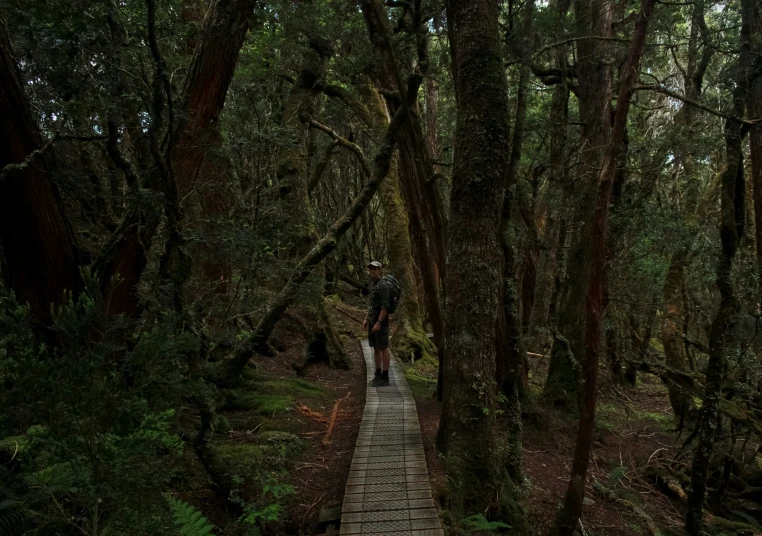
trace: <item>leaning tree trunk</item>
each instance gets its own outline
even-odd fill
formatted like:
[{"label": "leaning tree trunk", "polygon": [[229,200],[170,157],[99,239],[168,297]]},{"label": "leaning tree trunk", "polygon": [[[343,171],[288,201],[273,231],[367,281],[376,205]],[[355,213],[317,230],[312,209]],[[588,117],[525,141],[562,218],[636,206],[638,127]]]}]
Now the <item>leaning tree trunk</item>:
[{"label": "leaning tree trunk", "polygon": [[[575,532],[581,513],[585,490],[586,477],[593,437],[597,396],[597,376],[601,345],[601,333],[603,312],[603,297],[606,262],[606,235],[609,204],[613,182],[620,159],[618,153],[623,142],[634,85],[637,80],[649,21],[657,0],[641,0],[641,9],[636,20],[633,36],[622,71],[617,98],[617,105],[610,137],[606,146],[601,170],[596,181],[598,187],[590,229],[591,247],[584,300],[585,319],[583,377],[584,387],[580,418],[570,478],[563,505],[557,516],[553,533],[562,536],[570,536]],[[601,16],[599,9],[606,10],[606,2],[596,3],[592,10],[596,17]]]},{"label": "leaning tree trunk", "polygon": [[[710,327],[709,357],[707,365],[705,391],[698,427],[698,440],[691,469],[691,486],[688,494],[685,527],[690,536],[698,536],[703,533],[703,507],[710,462],[714,452],[714,442],[719,416],[722,383],[727,367],[725,354],[726,338],[733,328],[738,307],[732,280],[733,261],[744,232],[745,208],[745,189],[741,123],[727,118],[725,125],[726,165],[721,176],[721,212],[720,231],[721,247],[716,272],[716,282],[720,295],[720,305]],[[752,62],[751,45],[752,26],[755,16],[755,0],[742,0],[742,16],[740,53],[736,68],[736,84],[733,93],[732,117],[743,117],[748,94]]]},{"label": "leaning tree trunk", "polygon": [[447,253],[446,355],[444,370],[444,395],[437,446],[445,456],[450,491],[449,508],[456,519],[478,513],[507,520],[518,531],[522,530],[522,512],[517,503],[513,484],[505,469],[496,434],[497,391],[495,377],[495,328],[498,314],[502,259],[499,231],[509,159],[509,126],[507,85],[504,72],[498,22],[499,12],[497,3],[489,0],[449,0],[446,5],[457,107],[457,117]]},{"label": "leaning tree trunk", "polygon": [[[395,113],[384,136],[384,140],[375,158],[372,171],[361,150],[355,145],[353,149],[357,155],[364,173],[370,179],[357,196],[343,215],[335,221],[328,231],[297,264],[293,273],[256,327],[254,332],[236,351],[233,357],[223,363],[219,370],[213,370],[212,375],[217,381],[226,382],[234,380],[243,370],[255,352],[264,353],[269,338],[275,326],[283,314],[295,301],[300,288],[320,262],[336,248],[337,244],[365,209],[388,174],[391,164],[399,132],[407,117],[407,110],[404,106]],[[412,84],[411,94],[416,94],[420,78],[416,84]]]},{"label": "leaning tree trunk", "polygon": [[66,300],[65,291],[76,293],[82,289],[82,281],[78,270],[79,258],[72,231],[68,222],[54,182],[57,164],[48,147],[44,147],[42,137],[30,109],[16,63],[13,56],[5,21],[0,18],[0,171],[0,249],[2,256],[0,260],[4,281],[22,303],[28,302],[35,318],[44,322],[50,318],[51,304],[59,304]]}]

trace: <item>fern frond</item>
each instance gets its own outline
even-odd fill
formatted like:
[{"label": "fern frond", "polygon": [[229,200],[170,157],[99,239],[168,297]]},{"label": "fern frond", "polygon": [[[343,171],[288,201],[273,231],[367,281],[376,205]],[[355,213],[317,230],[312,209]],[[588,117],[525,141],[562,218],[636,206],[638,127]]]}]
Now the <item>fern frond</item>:
[{"label": "fern frond", "polygon": [[510,525],[497,521],[489,521],[482,514],[478,514],[466,518],[461,521],[461,524],[466,531],[470,533],[475,533],[495,530],[500,529],[510,528]]},{"label": "fern frond", "polygon": [[759,523],[755,518],[748,514],[737,510],[733,510],[732,513],[740,517],[748,524],[756,530],[762,528]]},{"label": "fern frond", "polygon": [[22,536],[27,530],[27,517],[21,511],[15,510],[9,510],[7,511],[0,511],[0,535],[5,536]]},{"label": "fern frond", "polygon": [[200,511],[188,503],[167,495],[166,497],[174,517],[175,523],[181,536],[208,536],[214,534],[215,528],[203,515]]}]

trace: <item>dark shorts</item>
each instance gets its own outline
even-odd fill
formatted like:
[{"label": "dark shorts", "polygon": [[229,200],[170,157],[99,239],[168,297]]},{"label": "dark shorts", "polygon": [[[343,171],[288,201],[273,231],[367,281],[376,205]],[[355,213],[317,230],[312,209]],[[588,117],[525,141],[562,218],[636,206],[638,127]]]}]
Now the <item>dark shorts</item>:
[{"label": "dark shorts", "polygon": [[[389,322],[388,317],[381,323],[381,329],[375,332],[370,330],[368,332],[368,336],[369,346],[373,348],[386,349],[389,347]],[[374,319],[370,325],[371,328],[375,323]]]}]

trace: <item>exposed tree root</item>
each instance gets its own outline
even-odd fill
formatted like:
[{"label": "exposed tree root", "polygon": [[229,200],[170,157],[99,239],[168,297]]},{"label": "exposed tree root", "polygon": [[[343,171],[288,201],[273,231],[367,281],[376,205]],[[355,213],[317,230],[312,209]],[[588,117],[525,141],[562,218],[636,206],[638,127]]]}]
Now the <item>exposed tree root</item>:
[{"label": "exposed tree root", "polygon": [[652,518],[638,506],[629,500],[622,497],[614,490],[607,488],[598,482],[597,481],[592,483],[593,489],[607,499],[617,504],[624,506],[634,513],[646,526],[651,536],[662,536],[662,532]]},{"label": "exposed tree root", "polygon": [[412,362],[418,360],[436,356],[436,350],[432,342],[426,335],[425,331],[421,325],[415,326],[410,321],[403,319],[397,329],[392,340],[392,345],[395,351],[395,354],[399,359]]}]

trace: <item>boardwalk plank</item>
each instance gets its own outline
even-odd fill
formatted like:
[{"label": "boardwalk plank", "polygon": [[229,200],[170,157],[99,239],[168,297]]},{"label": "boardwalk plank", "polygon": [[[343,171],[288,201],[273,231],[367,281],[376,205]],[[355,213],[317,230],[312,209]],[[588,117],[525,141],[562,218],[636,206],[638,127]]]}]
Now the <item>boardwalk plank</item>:
[{"label": "boardwalk plank", "polygon": [[[392,359],[389,375],[391,386],[376,388],[368,386],[365,409],[344,496],[340,536],[444,536],[436,507],[432,499],[416,406],[399,365]],[[375,365],[372,350],[366,341],[362,341],[368,381],[373,379]]]}]

